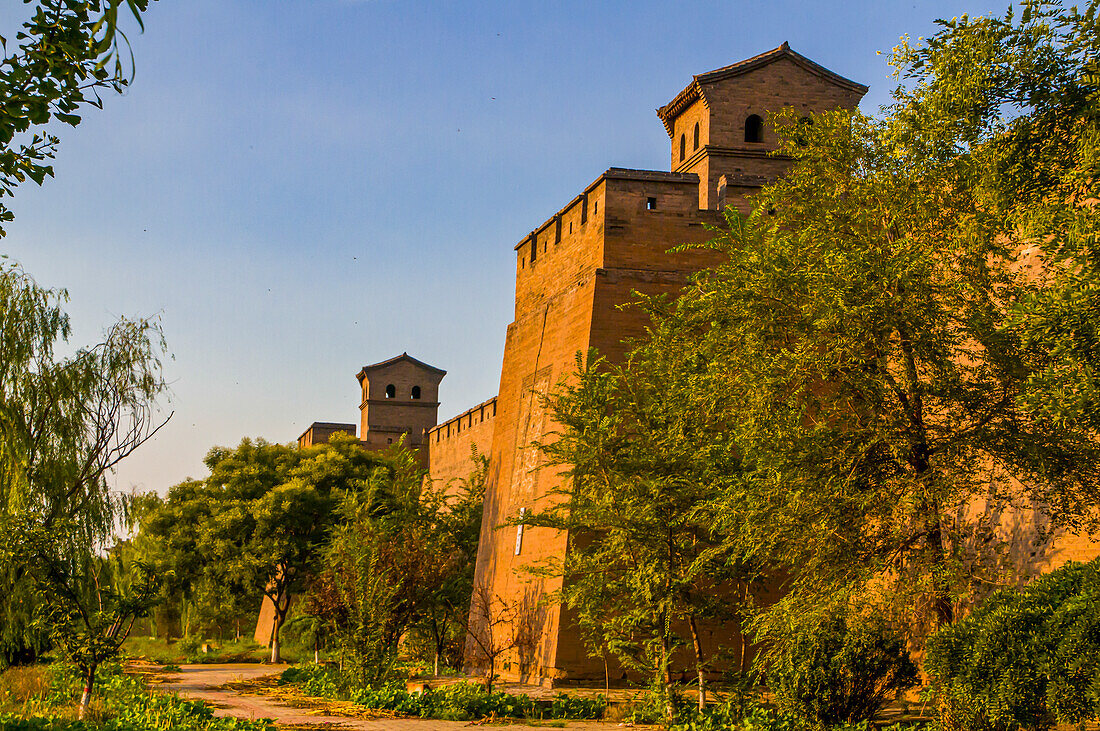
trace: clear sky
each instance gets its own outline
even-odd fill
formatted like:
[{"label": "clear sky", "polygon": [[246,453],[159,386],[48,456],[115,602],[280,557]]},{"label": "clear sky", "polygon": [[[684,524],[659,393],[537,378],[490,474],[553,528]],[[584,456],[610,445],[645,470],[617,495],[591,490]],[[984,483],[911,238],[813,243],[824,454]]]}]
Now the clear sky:
[{"label": "clear sky", "polygon": [[[514,292],[514,245],[610,166],[668,169],[668,139],[655,113],[696,75],[790,42],[792,49],[871,89],[861,107],[871,113],[888,100],[891,83],[885,55],[902,34],[929,35],[935,18],[1004,12],[1006,0],[797,2],[792,0],[590,0],[553,2],[408,0],[158,0],[146,15],[146,33],[131,33],[138,75],[125,97],[107,97],[104,111],[90,109],[78,129],[63,128],[55,180],[22,188],[10,203],[17,217],[0,247],[45,286],[68,288],[76,344],[91,343],[118,315],[160,315],[173,359],[168,364],[170,425],[119,468],[117,488],[161,491],[188,476],[205,476],[202,459],[212,445],[235,445],[244,435],[290,443],[313,421],[359,422],[357,370],[403,352],[449,371],[441,386],[441,421],[496,393]],[[9,37],[28,11],[22,1],[6,0],[0,6],[0,35]]]}]

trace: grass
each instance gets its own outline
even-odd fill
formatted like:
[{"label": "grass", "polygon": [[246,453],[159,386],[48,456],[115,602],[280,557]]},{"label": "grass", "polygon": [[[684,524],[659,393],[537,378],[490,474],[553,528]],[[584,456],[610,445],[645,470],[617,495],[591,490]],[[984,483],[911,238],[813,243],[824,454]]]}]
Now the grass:
[{"label": "grass", "polygon": [[[157,639],[146,637],[129,637],[124,644],[122,650],[127,656],[144,658],[162,665],[193,663],[263,663],[269,660],[270,650],[248,639],[237,641],[228,641],[206,640],[211,652],[205,653],[201,652],[202,641],[197,644],[193,641]],[[282,654],[284,662],[293,663],[308,656],[312,658],[312,653],[304,653],[293,647],[284,647]]]},{"label": "grass", "polygon": [[275,731],[268,721],[213,717],[213,708],[201,702],[181,699],[175,694],[152,692],[143,676],[125,675],[117,664],[104,665],[98,674],[96,690],[84,721],[75,721],[81,683],[76,673],[67,666],[57,664],[12,668],[0,673],[0,729],[20,731],[152,731],[156,729],[171,729],[175,731]]}]

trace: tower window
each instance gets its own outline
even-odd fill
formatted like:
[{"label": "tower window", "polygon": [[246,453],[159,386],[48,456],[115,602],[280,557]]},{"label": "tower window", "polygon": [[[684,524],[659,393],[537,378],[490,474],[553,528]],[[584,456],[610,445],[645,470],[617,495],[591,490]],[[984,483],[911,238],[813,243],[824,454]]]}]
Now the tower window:
[{"label": "tower window", "polygon": [[396,394],[396,388],[394,384],[387,384],[385,391],[385,398],[390,399],[395,398]]},{"label": "tower window", "polygon": [[750,143],[758,143],[762,142],[763,120],[759,115],[752,114],[746,119],[745,126],[745,142]]},{"label": "tower window", "polygon": [[646,210],[656,210],[657,206],[657,201],[656,197],[647,197],[646,206]]},{"label": "tower window", "polygon": [[679,158],[680,162],[683,162],[685,158],[686,148],[686,139],[684,134],[681,134],[679,145]]},{"label": "tower window", "polygon": [[421,399],[421,386],[416,385],[411,388],[411,398],[415,400]]},{"label": "tower window", "polygon": [[693,150],[698,150],[700,143],[700,133],[699,124],[697,121],[694,126],[693,139]]}]

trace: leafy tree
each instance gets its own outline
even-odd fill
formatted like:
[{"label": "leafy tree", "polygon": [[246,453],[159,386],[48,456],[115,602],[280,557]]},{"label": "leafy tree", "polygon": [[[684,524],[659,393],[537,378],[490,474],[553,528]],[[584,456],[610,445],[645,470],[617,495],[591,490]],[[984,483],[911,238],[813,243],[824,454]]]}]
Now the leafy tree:
[{"label": "leafy tree", "polygon": [[196,605],[199,615],[253,613],[257,602],[265,598],[276,608],[272,640],[272,662],[280,662],[281,643],[280,630],[288,615],[292,597],[303,592],[318,569],[315,564],[323,544],[339,515],[335,509],[347,494],[360,494],[382,459],[362,449],[355,438],[337,434],[329,443],[304,449],[244,439],[236,449],[213,448],[205,461],[212,474],[204,481],[188,480],[172,488],[162,503],[155,501],[143,516],[137,542],[149,562],[172,575],[166,583],[166,596]]},{"label": "leafy tree", "polygon": [[1037,415],[1070,429],[1100,426],[1100,394],[1095,366],[1100,359],[1100,334],[1096,328],[1100,309],[1100,221],[1095,211],[1100,198],[1100,30],[1096,0],[1066,9],[1061,2],[1031,0],[1021,4],[1019,16],[1010,9],[1003,17],[957,19],[943,23],[942,31],[921,46],[901,45],[894,58],[900,77],[917,82],[913,90],[898,95],[896,113],[924,152],[936,150],[942,155],[962,155],[977,151],[990,173],[973,183],[981,202],[997,219],[1002,235],[1027,253],[1036,278],[1009,305],[1008,329],[1019,338],[1030,369],[1021,400]]},{"label": "leafy tree", "polygon": [[[748,218],[728,211],[728,225],[709,245],[728,256],[728,263],[702,273],[671,308],[651,303],[665,348],[690,354],[702,365],[696,387],[728,407],[723,429],[744,461],[745,479],[725,482],[724,533],[791,573],[796,608],[868,581],[935,623],[951,622],[979,580],[998,580],[983,526],[967,515],[974,502],[1046,511],[1053,529],[1091,530],[1100,504],[1099,446],[1089,417],[1053,413],[1043,405],[1059,402],[1058,383],[1087,382],[1090,365],[1081,352],[1059,348],[1044,302],[1090,292],[1072,265],[1097,223],[1080,196],[1094,153],[1095,3],[1088,15],[1035,1],[1020,19],[956,20],[918,49],[903,45],[893,57],[899,74],[915,81],[879,119],[849,111],[812,115],[808,124],[792,110],[772,119],[793,164],[790,173],[760,193]],[[776,611],[762,614],[760,628],[786,620]],[[1045,269],[1031,267],[1035,251],[1046,253]]]},{"label": "leafy tree", "polygon": [[119,11],[128,9],[140,26],[142,13],[148,8],[149,0],[23,0],[24,4],[33,6],[30,18],[22,24],[14,39],[18,45],[9,51],[7,39],[0,37],[4,55],[0,68],[0,97],[5,101],[0,117],[0,238],[5,234],[2,225],[13,220],[13,214],[2,201],[27,179],[41,185],[46,177],[55,174],[48,161],[54,158],[60,139],[46,128],[53,119],[75,127],[80,122],[82,109],[87,106],[102,107],[100,92],[110,89],[121,93],[132,77],[132,56],[125,60],[119,44],[120,37],[127,46],[125,35],[119,27]]},{"label": "leafy tree", "polygon": [[385,453],[359,493],[347,493],[339,509],[343,520],[338,522],[326,547],[322,571],[315,577],[307,611],[325,621],[359,682],[368,684],[387,679],[396,658],[400,639],[414,628],[431,638],[437,662],[469,607],[473,557],[480,518],[480,497],[484,488],[484,463],[459,487],[428,482],[414,453],[401,447]]},{"label": "leafy tree", "polygon": [[471,454],[472,471],[467,477],[444,486],[434,485],[433,490],[443,489],[435,522],[431,527],[434,537],[428,541],[437,556],[436,569],[431,577],[431,590],[425,594],[426,602],[413,628],[414,633],[430,641],[435,676],[439,674],[441,659],[446,658],[450,667],[460,667],[463,659],[463,648],[470,611],[475,565],[483,508],[483,504],[489,461],[487,457],[478,453],[475,447]]},{"label": "leafy tree", "polygon": [[614,366],[590,353],[587,363],[579,360],[575,383],[560,387],[547,401],[561,432],[541,447],[553,464],[565,466],[568,477],[549,508],[521,519],[524,524],[569,531],[569,546],[563,562],[540,569],[563,577],[561,600],[573,611],[594,656],[609,651],[628,666],[653,676],[664,697],[669,697],[671,655],[678,645],[690,644],[699,684],[699,708],[703,708],[712,650],[704,650],[700,630],[701,622],[736,622],[744,608],[737,601],[754,578],[752,556],[714,529],[721,524],[714,499],[723,486],[740,478],[740,460],[724,432],[714,427],[716,403],[699,390],[700,363],[687,351],[670,348],[661,333],[654,331],[652,340],[634,349],[624,366]]},{"label": "leafy tree", "polygon": [[15,590],[6,596],[28,602],[66,653],[78,665],[86,680],[80,713],[87,709],[98,665],[115,653],[135,617],[149,607],[152,577],[144,566],[135,565],[136,581],[126,582],[120,574],[106,582],[98,552],[106,549],[120,518],[125,518],[127,500],[108,489],[107,473],[157,432],[164,422],[158,419],[156,400],[164,388],[160,365],[163,342],[156,322],[122,319],[108,330],[102,342],[63,358],[54,353],[69,336],[69,322],[61,306],[66,294],[41,288],[15,266],[0,266],[0,440],[0,569]]}]

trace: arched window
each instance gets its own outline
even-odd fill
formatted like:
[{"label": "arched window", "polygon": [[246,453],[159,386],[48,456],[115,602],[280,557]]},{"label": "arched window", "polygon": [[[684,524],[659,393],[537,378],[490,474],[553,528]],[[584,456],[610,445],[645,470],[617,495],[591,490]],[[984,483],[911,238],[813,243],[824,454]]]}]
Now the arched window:
[{"label": "arched window", "polygon": [[763,120],[759,115],[753,114],[748,117],[745,122],[745,142],[752,143],[758,143],[762,142]]},{"label": "arched window", "polygon": [[700,143],[700,131],[698,122],[694,124],[693,141],[693,150],[698,150]]},{"label": "arched window", "polygon": [[411,398],[415,400],[421,399],[421,387],[417,385],[412,387],[411,392]]},{"label": "arched window", "polygon": [[396,394],[396,388],[394,384],[387,384],[385,391],[385,398],[390,399],[395,398]]},{"label": "arched window", "polygon": [[686,140],[685,135],[682,134],[680,138],[679,145],[679,158],[682,163],[685,159],[686,145]]}]

